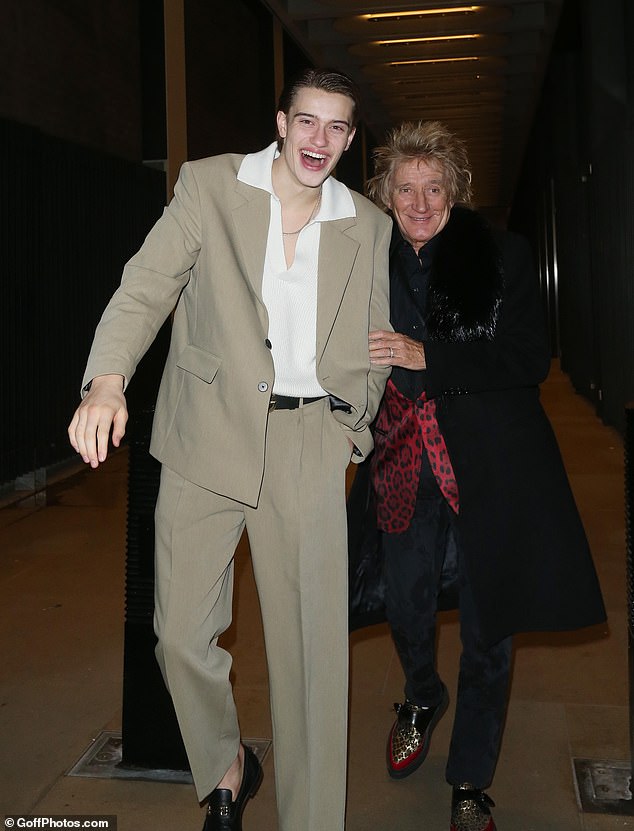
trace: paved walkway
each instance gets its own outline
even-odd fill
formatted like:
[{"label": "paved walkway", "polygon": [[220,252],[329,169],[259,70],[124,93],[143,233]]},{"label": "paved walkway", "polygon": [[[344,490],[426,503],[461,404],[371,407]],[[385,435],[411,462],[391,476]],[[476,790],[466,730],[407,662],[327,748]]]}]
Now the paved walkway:
[{"label": "paved walkway", "polygon": [[[119,451],[98,471],[85,470],[50,487],[46,506],[6,507],[0,510],[0,737],[0,815],[21,813],[66,815],[117,814],[119,831],[199,831],[204,817],[190,785],[68,777],[67,773],[102,730],[120,730],[121,709],[127,452]],[[551,417],[592,546],[610,616],[609,626],[582,633],[518,637],[508,721],[497,776],[490,792],[497,804],[495,816],[499,831],[612,831],[634,827],[634,818],[581,812],[576,793],[573,759],[629,761],[629,725],[622,439],[603,424],[555,366],[543,389],[544,402]],[[450,790],[443,778],[452,715],[451,708],[435,732],[430,754],[423,768],[404,782],[390,781],[384,769],[384,742],[392,717],[392,703],[402,697],[402,675],[385,626],[356,633],[352,639],[351,756],[347,831],[448,831]],[[237,553],[236,622],[223,639],[234,655],[235,691],[245,737],[270,739],[267,678],[261,630],[246,542]],[[264,785],[244,815],[244,831],[276,831],[272,757],[266,757]],[[459,644],[455,614],[445,613],[441,629],[438,664],[452,694],[455,689]]]}]

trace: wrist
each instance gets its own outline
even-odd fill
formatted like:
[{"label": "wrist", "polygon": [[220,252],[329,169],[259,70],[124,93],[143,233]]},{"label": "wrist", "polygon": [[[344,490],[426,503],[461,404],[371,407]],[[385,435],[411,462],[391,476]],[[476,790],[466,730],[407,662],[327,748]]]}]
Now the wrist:
[{"label": "wrist", "polygon": [[96,376],[92,379],[82,388],[82,392],[87,393],[93,389],[111,386],[118,391],[123,391],[124,383],[124,376],[117,374],[109,374],[105,375],[100,375]]}]

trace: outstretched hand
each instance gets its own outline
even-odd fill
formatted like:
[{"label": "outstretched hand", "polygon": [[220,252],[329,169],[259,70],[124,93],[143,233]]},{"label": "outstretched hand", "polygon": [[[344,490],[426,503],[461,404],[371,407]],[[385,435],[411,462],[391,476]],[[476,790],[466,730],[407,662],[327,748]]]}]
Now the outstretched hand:
[{"label": "outstretched hand", "polygon": [[401,333],[382,330],[374,330],[369,333],[369,347],[371,364],[382,366],[396,366],[413,370],[421,370],[426,369],[426,363],[423,343],[415,340]]},{"label": "outstretched hand", "polygon": [[112,429],[112,444],[118,448],[124,435],[128,416],[126,401],[123,392],[123,377],[119,375],[103,375],[94,378],[90,389],[76,410],[68,429],[69,440],[72,446],[81,456],[84,462],[95,468],[106,459],[108,450],[108,440]]}]

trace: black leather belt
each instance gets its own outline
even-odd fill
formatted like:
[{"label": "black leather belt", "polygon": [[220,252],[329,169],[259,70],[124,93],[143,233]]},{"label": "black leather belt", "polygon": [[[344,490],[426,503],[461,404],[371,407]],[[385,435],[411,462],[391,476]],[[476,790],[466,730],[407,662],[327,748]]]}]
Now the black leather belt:
[{"label": "black leather belt", "polygon": [[326,396],[312,397],[293,397],[274,394],[271,397],[269,404],[269,412],[281,409],[292,410],[323,399]]}]

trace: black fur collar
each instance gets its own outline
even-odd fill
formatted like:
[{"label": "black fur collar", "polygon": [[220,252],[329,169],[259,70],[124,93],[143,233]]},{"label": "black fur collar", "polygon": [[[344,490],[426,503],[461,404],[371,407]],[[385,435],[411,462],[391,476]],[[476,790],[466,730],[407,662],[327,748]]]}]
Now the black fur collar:
[{"label": "black fur collar", "polygon": [[448,342],[463,342],[484,339],[491,340],[494,336],[501,303],[504,284],[504,276],[500,253],[489,227],[484,218],[474,211],[463,207],[453,207],[448,223],[438,236],[434,249],[427,304],[427,326],[429,339]]}]

